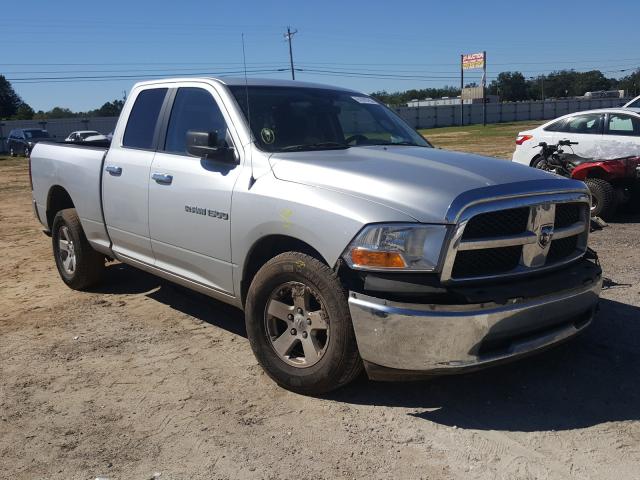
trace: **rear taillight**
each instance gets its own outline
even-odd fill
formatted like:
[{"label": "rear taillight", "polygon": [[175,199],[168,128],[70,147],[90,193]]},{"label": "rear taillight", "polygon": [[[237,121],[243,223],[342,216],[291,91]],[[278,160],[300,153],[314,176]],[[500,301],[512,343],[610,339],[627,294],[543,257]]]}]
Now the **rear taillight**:
[{"label": "rear taillight", "polygon": [[518,135],[516,139],[516,143],[517,145],[521,145],[525,142],[533,138],[533,136],[531,135]]}]

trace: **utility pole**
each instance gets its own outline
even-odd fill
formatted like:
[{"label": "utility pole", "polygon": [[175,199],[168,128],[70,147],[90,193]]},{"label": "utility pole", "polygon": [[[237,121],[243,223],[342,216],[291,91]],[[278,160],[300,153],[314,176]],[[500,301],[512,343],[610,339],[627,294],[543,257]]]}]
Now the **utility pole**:
[{"label": "utility pole", "polygon": [[460,66],[461,70],[460,85],[460,121],[460,125],[463,126],[464,124],[464,101],[463,97],[464,83],[464,55],[460,54]]},{"label": "utility pole", "polygon": [[486,126],[487,122],[487,101],[486,90],[487,68],[487,56],[486,51],[483,51],[483,71],[482,84],[483,106],[483,126]]},{"label": "utility pole", "polygon": [[298,32],[297,30],[291,31],[290,27],[287,27],[287,33],[284,34],[284,36],[288,41],[289,46],[290,64],[292,80],[295,80],[295,74],[293,61],[292,48],[292,36]]}]

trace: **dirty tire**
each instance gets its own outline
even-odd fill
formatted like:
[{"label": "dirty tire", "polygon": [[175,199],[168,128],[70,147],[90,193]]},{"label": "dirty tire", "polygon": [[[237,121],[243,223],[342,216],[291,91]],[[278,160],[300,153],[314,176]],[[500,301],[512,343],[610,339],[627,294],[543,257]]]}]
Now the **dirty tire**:
[{"label": "dirty tire", "polygon": [[548,164],[542,156],[536,156],[532,161],[530,165],[534,168],[543,170],[548,171],[550,171]]},{"label": "dirty tire", "polygon": [[[105,257],[93,249],[88,242],[84,233],[75,209],[64,209],[57,213],[54,219],[52,227],[52,245],[57,268],[61,278],[71,289],[82,290],[96,284],[103,278],[105,267]],[[62,251],[66,246],[68,254],[70,243],[74,256],[73,268],[71,270],[65,263],[66,257]]]},{"label": "dirty tire", "polygon": [[[300,393],[315,395],[323,394],[347,384],[356,378],[362,370],[362,364],[357,347],[348,306],[347,295],[335,273],[326,265],[313,257],[297,252],[286,252],[271,259],[256,273],[248,292],[245,313],[247,334],[253,351],[259,363],[270,377],[283,388]],[[267,307],[273,296],[282,286],[291,283],[302,284],[319,294],[327,316],[328,332],[328,339],[324,353],[316,363],[306,367],[292,366],[276,352],[271,335],[267,326]]]},{"label": "dirty tire", "polygon": [[599,217],[605,220],[610,220],[617,208],[617,202],[615,190],[609,182],[598,178],[589,178],[584,181],[591,192],[592,198],[592,203],[591,216],[595,217]]}]

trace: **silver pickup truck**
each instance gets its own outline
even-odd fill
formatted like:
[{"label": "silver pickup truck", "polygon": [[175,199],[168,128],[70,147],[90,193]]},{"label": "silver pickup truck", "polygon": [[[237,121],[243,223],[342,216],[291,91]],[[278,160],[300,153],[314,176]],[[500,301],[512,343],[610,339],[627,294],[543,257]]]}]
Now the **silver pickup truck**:
[{"label": "silver pickup truck", "polygon": [[264,370],[279,384],[294,391],[317,394],[345,385],[365,369],[371,379],[385,380],[462,372],[520,357],[571,337],[591,323],[599,297],[602,276],[595,254],[587,248],[590,198],[585,184],[505,161],[436,149],[383,104],[357,91],[300,82],[193,78],[145,82],[134,85],[109,145],[37,143],[31,156],[34,213],[51,236],[55,261],[62,280],[73,289],[86,289],[101,280],[108,261],[121,261],[243,309],[251,347]]}]

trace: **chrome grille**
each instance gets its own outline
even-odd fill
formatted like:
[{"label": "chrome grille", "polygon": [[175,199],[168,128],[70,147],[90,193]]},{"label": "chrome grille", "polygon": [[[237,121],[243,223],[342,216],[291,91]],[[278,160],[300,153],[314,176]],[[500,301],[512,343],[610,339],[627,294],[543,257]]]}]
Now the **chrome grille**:
[{"label": "chrome grille", "polygon": [[470,219],[466,226],[463,236],[464,239],[473,239],[521,233],[526,230],[529,214],[529,207],[521,207],[512,209],[502,210],[480,214]]},{"label": "chrome grille", "polygon": [[589,223],[589,200],[585,195],[567,195],[516,200],[502,199],[492,203],[471,206],[462,213],[445,257],[442,274],[442,281],[460,281],[526,274],[567,263],[580,257],[586,249]]}]

